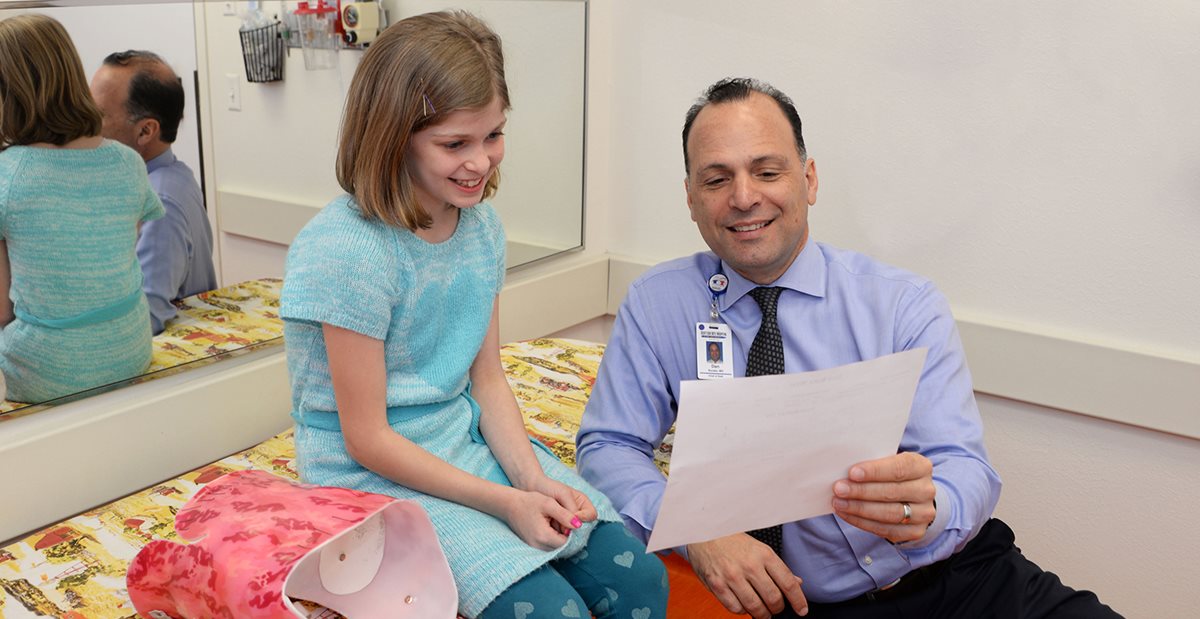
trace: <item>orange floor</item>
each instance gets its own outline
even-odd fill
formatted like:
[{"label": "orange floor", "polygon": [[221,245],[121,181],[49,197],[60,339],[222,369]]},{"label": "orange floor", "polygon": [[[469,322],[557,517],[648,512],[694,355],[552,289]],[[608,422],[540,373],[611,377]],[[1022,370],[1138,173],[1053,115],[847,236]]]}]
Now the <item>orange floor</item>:
[{"label": "orange floor", "polygon": [[745,618],[747,615],[736,615],[729,612],[722,605],[708,590],[695,574],[689,563],[675,552],[661,557],[667,569],[670,586],[670,593],[667,610],[667,619]]}]

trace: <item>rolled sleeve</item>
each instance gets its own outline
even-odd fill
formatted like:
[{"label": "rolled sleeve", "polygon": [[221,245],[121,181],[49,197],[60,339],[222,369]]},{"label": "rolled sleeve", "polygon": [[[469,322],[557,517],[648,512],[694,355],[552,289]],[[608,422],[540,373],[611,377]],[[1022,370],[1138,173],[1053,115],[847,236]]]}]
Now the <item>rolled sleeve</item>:
[{"label": "rolled sleeve", "polygon": [[947,300],[931,282],[917,290],[907,304],[902,304],[897,322],[897,350],[925,347],[929,350],[900,449],[920,453],[932,462],[938,514],[925,536],[919,540],[898,546],[914,564],[930,563],[949,556],[967,544],[990,517],[999,497],[1002,481],[989,463],[983,440],[983,428],[959,335]]}]

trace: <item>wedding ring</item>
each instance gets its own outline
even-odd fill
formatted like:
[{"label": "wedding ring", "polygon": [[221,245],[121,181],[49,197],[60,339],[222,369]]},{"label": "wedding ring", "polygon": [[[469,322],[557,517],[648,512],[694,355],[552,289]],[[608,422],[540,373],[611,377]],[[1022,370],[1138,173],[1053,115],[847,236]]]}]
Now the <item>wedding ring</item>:
[{"label": "wedding ring", "polygon": [[910,504],[906,502],[901,503],[903,510],[903,516],[899,522],[899,524],[907,524],[910,522],[912,515],[912,510]]}]

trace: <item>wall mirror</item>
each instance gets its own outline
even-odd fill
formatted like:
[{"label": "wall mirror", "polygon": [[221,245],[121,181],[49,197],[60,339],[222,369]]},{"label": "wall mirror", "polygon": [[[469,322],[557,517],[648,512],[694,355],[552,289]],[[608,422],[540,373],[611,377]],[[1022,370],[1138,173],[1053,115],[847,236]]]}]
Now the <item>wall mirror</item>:
[{"label": "wall mirror", "polygon": [[[341,48],[331,69],[307,70],[301,49],[288,48],[282,82],[248,83],[239,33],[248,10],[256,5],[269,20],[294,10],[297,2],[217,2],[209,0],[150,2],[135,0],[0,0],[0,19],[23,12],[43,12],[63,22],[79,50],[86,74],[90,77],[110,51],[147,48],[163,56],[182,78],[190,102],[173,151],[201,177],[217,244],[218,276],[222,287],[257,278],[281,276],[288,243],[310,217],[341,191],[333,175],[337,133],[345,92],[363,51]],[[412,14],[448,8],[468,9],[485,19],[504,39],[507,75],[513,107],[509,115],[501,189],[492,201],[502,218],[508,237],[508,267],[513,268],[582,246],[586,0],[477,0],[454,3],[431,0],[382,0],[389,24]],[[0,405],[0,421],[141,381],[144,377],[133,378],[32,406]]]}]

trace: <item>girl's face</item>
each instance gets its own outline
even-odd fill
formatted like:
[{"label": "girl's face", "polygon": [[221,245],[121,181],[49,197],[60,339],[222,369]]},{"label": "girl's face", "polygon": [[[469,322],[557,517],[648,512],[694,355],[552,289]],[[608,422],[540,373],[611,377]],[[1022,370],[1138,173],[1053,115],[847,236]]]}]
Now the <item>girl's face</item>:
[{"label": "girl's face", "polygon": [[481,108],[455,111],[448,114],[442,122],[415,133],[409,147],[410,172],[414,181],[417,198],[422,207],[436,220],[450,207],[467,208],[480,202],[486,183],[502,161],[504,154],[503,128],[507,120],[499,98],[493,98],[492,102]]}]

